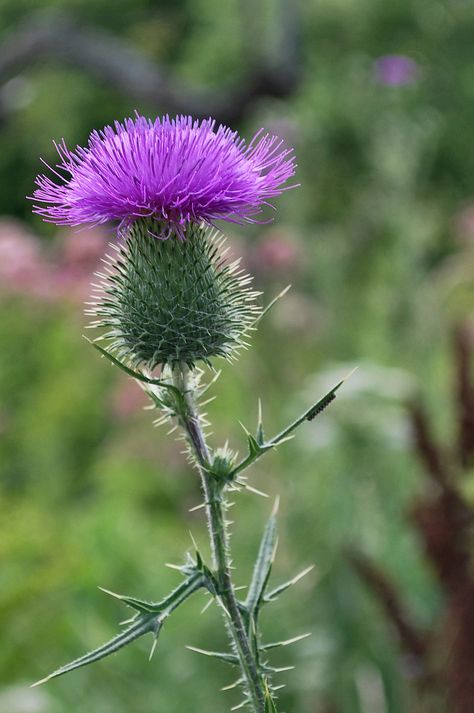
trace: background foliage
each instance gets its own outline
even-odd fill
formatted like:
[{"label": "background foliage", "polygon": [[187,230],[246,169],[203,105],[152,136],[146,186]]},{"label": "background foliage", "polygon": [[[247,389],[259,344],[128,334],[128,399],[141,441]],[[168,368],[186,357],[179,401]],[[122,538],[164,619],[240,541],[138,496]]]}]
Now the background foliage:
[{"label": "background foliage", "polygon": [[[425,485],[411,443],[405,404],[420,391],[431,410],[440,440],[452,436],[451,385],[454,378],[450,339],[452,326],[467,317],[473,295],[474,229],[472,126],[474,121],[474,9],[467,0],[383,3],[376,0],[313,0],[301,4],[301,82],[291,98],[256,100],[239,129],[247,136],[262,124],[284,135],[298,154],[300,188],[280,199],[274,225],[231,230],[230,240],[269,299],[291,281],[294,288],[263,323],[251,349],[233,368],[225,365],[209,410],[216,444],[232,433],[232,446],[245,447],[238,420],[252,426],[257,415],[257,394],[262,397],[269,431],[277,429],[358,363],[359,368],[328,413],[255,468],[254,486],[282,497],[280,550],[275,573],[282,579],[315,561],[317,571],[279,602],[266,622],[269,637],[284,638],[309,629],[314,633],[281,661],[297,665],[282,696],[282,710],[309,713],[407,713],[429,704],[417,694],[416,677],[378,603],[347,562],[346,547],[356,545],[391,575],[418,625],[428,627],[438,618],[443,600],[406,514]],[[76,67],[46,59],[27,67],[1,88],[0,168],[0,240],[0,435],[1,584],[0,713],[36,713],[221,711],[227,703],[216,690],[231,681],[227,672],[185,650],[185,643],[212,649],[222,644],[216,611],[199,616],[203,601],[192,601],[168,623],[153,663],[148,664],[146,640],[110,659],[30,693],[26,685],[109,637],[126,613],[96,590],[96,585],[157,599],[178,580],[163,564],[181,560],[190,527],[198,542],[206,542],[201,513],[187,512],[199,499],[198,484],[180,452],[182,446],[152,427],[138,389],[103,361],[81,337],[85,323],[80,305],[108,233],[59,231],[33,217],[28,201],[41,156],[54,161],[51,137],[84,144],[91,129],[138,111],[151,115],[168,111],[166,106],[140,105]],[[117,0],[44,0],[43,9],[67,11],[83,23],[127,39],[172,75],[218,92],[246,81],[246,73],[264,51],[280,52],[277,0],[253,3],[236,0]],[[235,561],[243,581],[249,576],[268,502],[243,494],[236,503],[234,535]],[[418,63],[416,77],[401,86],[386,85],[373,68],[378,56],[404,54]],[[5,36],[38,8],[32,0],[1,0],[0,32]],[[444,711],[442,697],[425,710]]]}]

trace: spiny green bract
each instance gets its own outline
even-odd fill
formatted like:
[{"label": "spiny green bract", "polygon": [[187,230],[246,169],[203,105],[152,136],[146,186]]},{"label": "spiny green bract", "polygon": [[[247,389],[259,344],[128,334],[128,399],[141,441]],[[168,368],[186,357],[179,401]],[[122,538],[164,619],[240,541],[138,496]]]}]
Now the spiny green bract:
[{"label": "spiny green bract", "polygon": [[145,366],[153,370],[157,365],[184,363],[192,368],[199,359],[208,363],[211,357],[221,356],[231,358],[236,349],[244,345],[244,337],[261,312],[255,302],[257,293],[249,289],[250,278],[240,269],[238,261],[227,263],[224,258],[223,241],[217,234],[195,224],[188,228],[185,241],[173,235],[163,240],[154,234],[157,224],[142,218],[132,225],[123,246],[115,247],[116,255],[107,259],[107,271],[100,275],[102,282],[97,288],[96,301],[89,313],[98,317],[93,326],[108,328],[104,337],[111,340],[111,348],[119,356],[135,366]]}]

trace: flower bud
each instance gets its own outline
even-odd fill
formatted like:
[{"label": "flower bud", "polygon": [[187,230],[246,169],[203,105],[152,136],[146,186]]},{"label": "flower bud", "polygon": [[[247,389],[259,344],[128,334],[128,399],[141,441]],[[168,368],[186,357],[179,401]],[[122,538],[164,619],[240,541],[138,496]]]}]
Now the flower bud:
[{"label": "flower bud", "polygon": [[242,271],[238,261],[227,263],[224,258],[223,239],[209,229],[191,223],[183,240],[173,233],[165,240],[156,235],[156,221],[141,218],[130,226],[123,245],[113,246],[115,254],[107,260],[107,271],[99,275],[102,279],[96,294],[96,301],[89,312],[97,318],[92,325],[107,329],[103,337],[111,341],[110,349],[121,359],[136,367],[143,366],[151,370],[160,365],[184,363],[192,368],[199,360],[208,363],[215,356],[231,358],[238,348],[245,345],[245,337],[260,313],[255,301],[256,293],[248,288],[251,278]]}]

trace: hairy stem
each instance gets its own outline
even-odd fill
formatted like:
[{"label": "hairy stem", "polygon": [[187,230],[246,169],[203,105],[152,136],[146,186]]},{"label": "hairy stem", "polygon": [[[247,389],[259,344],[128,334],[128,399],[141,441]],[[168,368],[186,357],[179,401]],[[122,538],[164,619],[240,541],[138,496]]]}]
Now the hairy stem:
[{"label": "hairy stem", "polygon": [[254,713],[265,713],[265,700],[264,683],[258,671],[255,659],[252,653],[247,634],[234,590],[231,575],[228,526],[225,518],[224,487],[208,471],[210,463],[210,454],[201,425],[193,393],[188,379],[189,369],[183,363],[173,370],[175,385],[183,395],[184,405],[179,411],[178,418],[196,458],[196,463],[201,479],[205,502],[215,573],[219,588],[219,597],[224,608],[226,621],[231,638],[239,658],[242,674]]}]

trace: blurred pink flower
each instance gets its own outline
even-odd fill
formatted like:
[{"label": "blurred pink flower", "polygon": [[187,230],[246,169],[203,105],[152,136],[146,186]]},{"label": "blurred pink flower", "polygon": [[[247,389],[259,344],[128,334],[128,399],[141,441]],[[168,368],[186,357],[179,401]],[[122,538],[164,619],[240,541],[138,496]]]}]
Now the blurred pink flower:
[{"label": "blurred pink flower", "polygon": [[0,289],[4,292],[20,293],[48,299],[54,297],[54,287],[51,268],[41,251],[39,240],[27,230],[21,222],[12,218],[0,218]]},{"label": "blurred pink flower", "polygon": [[375,60],[373,67],[374,76],[377,82],[390,86],[401,86],[413,83],[419,79],[420,73],[419,67],[415,61],[407,56],[394,54],[382,56]]},{"label": "blurred pink flower", "polygon": [[114,416],[120,420],[128,418],[131,415],[143,409],[149,402],[146,395],[142,389],[138,388],[136,383],[131,379],[119,378],[117,382],[116,387],[112,394],[111,410]]},{"label": "blurred pink flower", "polygon": [[303,262],[302,248],[295,236],[283,229],[269,229],[261,239],[252,246],[246,260],[251,271],[257,274],[278,273],[287,275],[291,275],[300,270],[302,266]]},{"label": "blurred pink flower", "polygon": [[459,211],[454,215],[453,222],[453,226],[456,238],[458,238],[462,244],[466,245],[466,246],[474,243],[474,203],[468,203],[459,209]]},{"label": "blurred pink flower", "polygon": [[103,228],[96,227],[79,231],[71,229],[66,230],[64,237],[61,241],[61,249],[55,267],[55,281],[58,289],[65,297],[69,297],[76,301],[82,301],[90,295],[91,289],[90,285],[94,280],[94,274],[100,267],[102,257],[106,251],[108,240],[111,236],[110,232]]}]

